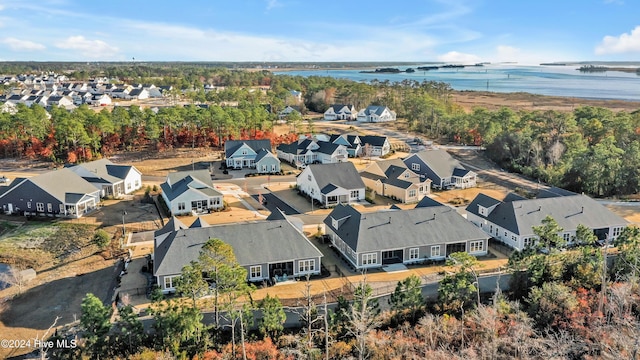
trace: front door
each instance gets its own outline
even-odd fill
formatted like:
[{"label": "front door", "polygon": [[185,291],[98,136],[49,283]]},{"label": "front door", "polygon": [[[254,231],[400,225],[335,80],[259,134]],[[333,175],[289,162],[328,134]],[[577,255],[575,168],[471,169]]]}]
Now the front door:
[{"label": "front door", "polygon": [[10,203],[8,203],[8,211],[9,213],[13,213],[13,205]]}]

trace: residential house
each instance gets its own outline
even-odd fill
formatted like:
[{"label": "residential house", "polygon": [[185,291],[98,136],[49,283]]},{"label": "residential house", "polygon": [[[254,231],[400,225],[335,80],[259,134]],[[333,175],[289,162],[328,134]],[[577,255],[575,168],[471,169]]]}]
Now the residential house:
[{"label": "residential house", "polygon": [[349,205],[337,205],[324,221],[326,232],[334,246],[355,269],[378,268],[388,264],[401,263],[406,264],[445,259],[450,253],[463,252],[478,256],[486,255],[489,236],[466,220],[452,208],[425,197],[428,202],[418,204],[414,209],[405,210],[395,209],[374,212],[362,213]]},{"label": "residential house", "polygon": [[324,164],[315,164],[307,166],[297,177],[296,182],[298,190],[302,193],[316,200],[325,207],[330,207],[339,204],[345,204],[362,201],[365,197],[365,185],[352,162],[340,162],[342,163]]},{"label": "residential house", "polygon": [[390,144],[388,139],[386,136],[368,135],[359,136],[360,140],[360,144],[362,147],[362,155],[367,157],[374,156],[383,156],[387,155],[390,151]]},{"label": "residential house", "polygon": [[628,222],[588,196],[574,193],[556,188],[551,188],[540,193],[537,198],[529,199],[510,193],[505,199],[499,200],[481,193],[477,195],[467,207],[467,219],[491,236],[515,249],[520,250],[536,245],[538,238],[533,231],[532,227],[541,225],[544,218],[550,215],[563,230],[557,234],[570,244],[575,242],[577,226],[581,224],[593,230],[598,239],[612,241],[617,238],[628,224]]},{"label": "residential house", "polygon": [[335,143],[314,140],[313,138],[304,138],[289,144],[282,144],[277,147],[277,157],[299,167],[309,164],[320,163],[325,164],[342,162],[347,161],[348,155],[347,148],[343,145]]},{"label": "residential house", "polygon": [[385,106],[379,106],[371,105],[366,108],[359,111],[357,115],[357,121],[364,122],[379,122],[396,121],[396,113]]},{"label": "residential house", "polygon": [[300,91],[294,90],[290,90],[289,93],[291,98],[297,103],[303,102],[302,101],[302,92]]},{"label": "residential house", "polygon": [[112,104],[112,99],[106,94],[100,94],[98,95],[94,95],[91,100],[91,103],[95,106],[107,106]]},{"label": "residential house", "polygon": [[52,106],[62,107],[68,109],[74,108],[75,106],[73,100],[70,96],[66,96],[52,95],[47,100],[47,105],[54,107]]},{"label": "residential house", "polygon": [[133,88],[128,94],[128,98],[134,100],[141,100],[148,99],[150,96],[149,91],[143,88]]},{"label": "residential house", "polygon": [[286,120],[289,115],[293,113],[296,113],[301,116],[301,109],[297,106],[288,106],[281,110],[278,114],[279,121],[280,120]]},{"label": "residential house", "polygon": [[402,159],[391,159],[372,163],[360,173],[363,181],[367,188],[374,190],[377,194],[407,203],[417,202],[430,193],[430,179],[424,179],[414,172],[407,168]]},{"label": "residential house", "polygon": [[329,140],[331,143],[345,145],[349,157],[356,157],[361,156],[362,152],[361,140],[359,136],[354,134],[331,134]]},{"label": "residential house", "polygon": [[329,107],[324,113],[324,120],[356,120],[358,113],[353,105],[349,104],[334,104]]},{"label": "residential house", "polygon": [[211,180],[211,176],[208,170],[196,170],[190,171],[173,172],[169,173],[165,182],[161,184],[162,196],[168,208],[172,215],[199,213],[203,213],[224,208],[223,195],[215,189]]},{"label": "residential house", "polygon": [[153,272],[159,288],[165,293],[175,292],[175,279],[180,276],[183,267],[198,259],[203,246],[209,239],[216,238],[230,245],[239,264],[246,269],[248,282],[279,282],[320,274],[322,254],[301,231],[297,228],[282,213],[275,216],[270,216],[267,220],[219,225],[187,227],[174,218],[170,223],[154,233],[154,267]]},{"label": "residential house", "polygon": [[449,154],[449,153],[442,149],[435,149],[422,151],[411,155],[403,160],[407,167],[418,174],[423,178],[431,179],[433,188],[441,189],[458,188],[463,189],[476,186],[476,180],[477,176],[475,172],[468,170]]},{"label": "residential house", "polygon": [[95,209],[100,201],[100,191],[91,184],[70,170],[65,168],[28,178],[15,178],[10,185],[5,187],[0,187],[0,204],[4,213],[25,215],[78,218]]},{"label": "residential house", "polygon": [[280,172],[280,161],[271,152],[271,145],[270,140],[227,140],[224,145],[225,149],[226,167],[237,169],[247,168],[256,169],[261,173],[276,173]]},{"label": "residential house", "polygon": [[142,187],[141,172],[137,170],[134,166],[114,164],[109,159],[101,159],[95,161],[84,163],[70,167],[69,169],[93,185],[101,191],[101,196],[119,197],[125,194],[129,194],[141,188]]}]

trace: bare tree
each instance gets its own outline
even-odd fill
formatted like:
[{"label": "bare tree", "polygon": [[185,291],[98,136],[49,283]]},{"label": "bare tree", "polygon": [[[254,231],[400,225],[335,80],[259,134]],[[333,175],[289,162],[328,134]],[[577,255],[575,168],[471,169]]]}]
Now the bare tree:
[{"label": "bare tree", "polygon": [[28,282],[26,277],[21,269],[15,266],[11,266],[7,272],[0,274],[0,281],[10,286],[14,286],[18,289],[18,294],[21,294],[25,285]]},{"label": "bare tree", "polygon": [[355,298],[350,310],[347,315],[349,320],[348,329],[348,334],[354,337],[356,341],[355,346],[358,353],[358,359],[361,360],[368,358],[367,336],[381,323],[378,317],[379,310],[376,303],[373,299],[371,287],[366,282],[366,274],[354,294]]}]

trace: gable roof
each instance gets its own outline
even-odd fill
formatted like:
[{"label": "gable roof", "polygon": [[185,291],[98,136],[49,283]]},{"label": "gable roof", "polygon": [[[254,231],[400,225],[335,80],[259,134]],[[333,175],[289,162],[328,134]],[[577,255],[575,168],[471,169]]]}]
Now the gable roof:
[{"label": "gable roof", "polygon": [[194,171],[185,171],[169,173],[165,182],[161,184],[161,188],[166,197],[171,201],[179,196],[189,190],[196,190],[209,197],[218,196],[223,196],[220,192],[214,189],[210,174],[208,170],[198,170]]},{"label": "gable roof", "polygon": [[[531,199],[518,199],[514,196],[507,201],[500,201],[483,194],[478,194],[465,210],[486,220],[519,235],[533,235],[532,226],[539,226],[547,215],[553,217],[560,226],[567,231],[575,230],[579,224],[595,229],[613,226],[625,226],[628,222],[588,196],[579,194]],[[480,215],[478,205],[488,208],[496,206],[487,216]]]},{"label": "gable roof", "polygon": [[271,148],[271,144],[270,140],[227,140],[224,145],[225,149],[225,156],[228,157],[232,156],[243,144],[247,146],[253,150],[258,153],[260,149],[264,149],[270,152]]},{"label": "gable roof", "polygon": [[[332,104],[327,110],[331,109],[335,112],[333,113],[340,113],[340,112],[345,110],[350,111],[354,109],[354,106],[351,104]],[[346,106],[346,110],[345,108]]]},{"label": "gable roof", "polygon": [[189,228],[199,228],[206,227],[210,226],[205,220],[200,217],[198,217],[190,226]]},{"label": "gable roof", "polygon": [[333,154],[340,146],[344,146],[345,145],[335,144],[334,143],[319,141],[321,142],[317,142],[318,146],[319,146],[318,149],[314,150],[314,152],[321,153],[329,155]]},{"label": "gable roof", "polygon": [[[23,178],[16,178],[9,187],[2,195],[5,195],[11,191],[15,191],[19,186],[25,182],[30,182],[63,203],[75,203],[88,194],[94,194],[99,191],[90,183],[67,168],[63,168],[45,173],[37,176],[25,179]],[[76,196],[71,196],[73,194]]]},{"label": "gable roof", "polygon": [[372,146],[383,146],[388,137],[385,136],[369,135],[365,135],[363,136],[359,136],[362,146],[366,144],[370,144]]},{"label": "gable roof", "polygon": [[436,149],[432,150],[426,150],[413,154],[405,159],[405,164],[412,157],[417,157],[432,170],[435,174],[441,178],[447,178],[451,177],[456,169],[465,169],[458,160],[454,159],[448,152],[442,149]]},{"label": "gable roof", "polygon": [[179,274],[184,266],[193,260],[197,260],[202,247],[210,238],[218,238],[231,246],[239,264],[244,266],[322,257],[322,253],[294,226],[286,220],[268,220],[251,222],[217,225],[207,227],[183,229],[171,232],[161,241],[156,240],[155,249],[154,274],[159,275]]},{"label": "gable roof", "polygon": [[431,207],[438,206],[445,206],[445,205],[427,196],[425,196],[416,204],[415,208]]},{"label": "gable roof", "polygon": [[[131,170],[133,169],[137,171],[133,166],[127,165],[119,165],[113,164],[109,159],[102,159],[86,163],[82,163],[75,166],[69,167],[69,169],[91,182],[99,182],[88,179],[90,178],[98,180],[102,180],[105,182],[113,184],[124,180]],[[86,171],[91,172],[91,176],[87,176]],[[84,174],[81,170],[85,170]]]},{"label": "gable roof", "polygon": [[366,115],[370,115],[375,114],[379,116],[380,115],[385,111],[385,109],[390,111],[391,112],[392,111],[385,106],[383,106],[371,105],[366,108],[362,110]]},{"label": "gable roof", "polygon": [[256,163],[257,163],[264,158],[268,156],[275,157],[271,152],[265,149],[260,149],[257,153],[257,154],[254,160],[255,162]]},{"label": "gable roof", "polygon": [[[324,221],[325,225],[329,227],[352,249],[357,252],[366,252],[409,247],[464,242],[471,240],[487,239],[488,235],[457,213],[454,209],[447,206],[437,206],[423,207],[406,210],[390,210],[367,213],[361,213],[349,205],[339,204]],[[334,228],[332,218],[340,223],[338,229]]]},{"label": "gable roof", "polygon": [[305,171],[310,171],[319,189],[324,189],[329,185],[338,186],[345,189],[360,189],[366,187],[352,162],[342,162],[341,163],[321,164],[315,164],[309,165]]}]

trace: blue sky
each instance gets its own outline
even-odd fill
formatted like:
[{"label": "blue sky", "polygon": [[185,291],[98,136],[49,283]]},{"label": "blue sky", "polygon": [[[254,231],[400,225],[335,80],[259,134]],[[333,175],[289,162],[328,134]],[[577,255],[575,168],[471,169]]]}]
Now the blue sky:
[{"label": "blue sky", "polygon": [[443,61],[447,62],[512,61],[523,63],[537,63],[545,61],[612,60],[640,61],[640,0],[413,0],[409,1],[351,0],[185,0],[181,1],[115,0],[104,1],[48,0],[0,0],[0,60],[73,61],[116,61],[121,60],[178,61]]}]

